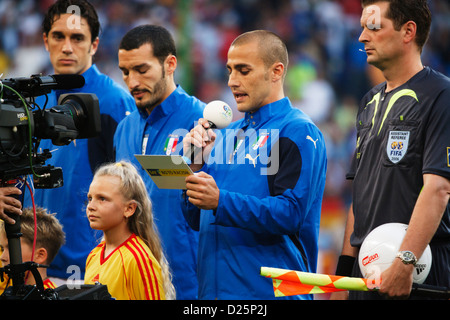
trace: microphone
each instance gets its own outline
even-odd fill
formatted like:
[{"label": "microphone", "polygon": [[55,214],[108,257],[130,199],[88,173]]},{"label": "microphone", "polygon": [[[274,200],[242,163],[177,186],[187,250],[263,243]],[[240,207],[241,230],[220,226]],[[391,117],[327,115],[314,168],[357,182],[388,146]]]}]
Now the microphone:
[{"label": "microphone", "polygon": [[[74,74],[56,74],[58,75],[54,75],[45,77],[41,77],[42,82],[41,87],[48,86],[52,87],[54,89],[60,89],[65,90],[79,88],[83,87],[85,84],[85,79],[82,75]],[[43,78],[51,78],[49,83],[45,83]],[[55,80],[53,81],[55,82],[51,82],[51,79]]]},{"label": "microphone", "polygon": [[232,110],[229,105],[222,101],[218,100],[214,100],[207,104],[203,112],[203,117],[208,120],[209,124],[212,129],[222,129],[227,127],[231,123],[232,117]]},{"label": "microphone", "polygon": [[[203,112],[203,118],[207,120],[211,129],[222,129],[227,127],[231,123],[232,117],[232,110],[228,104],[222,101],[218,100],[214,100],[207,104]],[[194,155],[198,153],[200,148],[196,147],[197,146],[192,145],[191,149],[191,153],[189,158],[193,163],[194,159]]]},{"label": "microphone", "polygon": [[[45,94],[50,93],[52,89],[60,89],[65,90],[79,88],[83,87],[85,83],[85,79],[82,75],[74,74],[59,74],[55,75],[43,76],[34,75],[29,78],[21,77],[2,80],[1,82],[17,91],[22,95],[26,97],[33,97]],[[13,97],[13,92],[3,90],[6,96]]]}]

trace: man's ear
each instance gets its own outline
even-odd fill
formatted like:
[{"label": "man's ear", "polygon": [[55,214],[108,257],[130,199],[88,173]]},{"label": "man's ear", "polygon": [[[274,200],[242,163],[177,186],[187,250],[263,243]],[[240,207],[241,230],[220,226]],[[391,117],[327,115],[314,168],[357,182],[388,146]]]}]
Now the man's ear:
[{"label": "man's ear", "polygon": [[48,42],[48,35],[45,33],[43,33],[43,40],[46,51],[49,51]]},{"label": "man's ear", "polygon": [[91,47],[91,56],[94,56],[98,49],[99,41],[99,37],[98,37],[92,42]]},{"label": "man's ear", "polygon": [[402,28],[403,34],[403,38],[405,43],[410,43],[411,41],[415,41],[417,29],[417,26],[415,22],[413,21],[409,21],[405,23]]},{"label": "man's ear", "polygon": [[166,73],[172,75],[175,71],[177,67],[177,60],[176,56],[170,54],[166,59],[164,63],[165,63],[165,67]]},{"label": "man's ear", "polygon": [[282,62],[277,62],[272,65],[272,80],[275,82],[283,79],[285,68]]}]

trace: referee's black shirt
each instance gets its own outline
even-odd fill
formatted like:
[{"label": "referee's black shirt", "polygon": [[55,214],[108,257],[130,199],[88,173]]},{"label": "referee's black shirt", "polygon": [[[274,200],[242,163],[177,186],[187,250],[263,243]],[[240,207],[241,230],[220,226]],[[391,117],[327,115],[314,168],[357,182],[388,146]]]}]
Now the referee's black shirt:
[{"label": "referee's black shirt", "polygon": [[[353,208],[355,219],[354,232],[350,240],[353,246],[360,246],[367,234],[376,227],[384,223],[395,222],[408,224],[418,197],[423,186],[423,174],[430,173],[450,178],[450,79],[426,66],[425,68],[403,85],[390,92],[385,92],[386,82],[374,87],[361,101],[357,117],[357,143],[354,157],[347,178],[353,179]],[[434,239],[450,239],[450,206],[448,205]]]}]

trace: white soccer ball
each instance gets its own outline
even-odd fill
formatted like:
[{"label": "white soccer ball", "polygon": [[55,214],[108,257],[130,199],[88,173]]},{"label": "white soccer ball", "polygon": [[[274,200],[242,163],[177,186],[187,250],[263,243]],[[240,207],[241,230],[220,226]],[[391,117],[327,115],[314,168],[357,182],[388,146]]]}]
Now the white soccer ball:
[{"label": "white soccer ball", "polygon": [[[400,223],[388,223],[379,226],[370,232],[363,242],[359,251],[358,260],[360,269],[364,278],[369,278],[374,279],[390,266],[395,259],[407,230],[408,225]],[[431,249],[428,244],[426,249],[416,264],[413,276],[413,282],[420,284],[424,282],[428,275],[431,267],[432,259]]]},{"label": "white soccer ball", "polygon": [[218,129],[222,129],[227,127],[231,123],[232,117],[232,110],[230,106],[226,103],[222,101],[218,100],[214,100],[207,104],[203,112],[203,118],[213,123]]}]

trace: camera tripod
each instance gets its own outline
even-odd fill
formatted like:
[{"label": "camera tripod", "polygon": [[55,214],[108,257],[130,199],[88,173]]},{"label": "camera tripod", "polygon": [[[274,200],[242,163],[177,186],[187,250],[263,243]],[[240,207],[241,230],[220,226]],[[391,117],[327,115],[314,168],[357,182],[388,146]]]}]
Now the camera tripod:
[{"label": "camera tripod", "polygon": [[[22,236],[21,229],[20,216],[8,212],[4,212],[10,217],[15,220],[15,224],[4,223],[5,232],[7,237],[10,257],[10,264],[0,268],[0,281],[4,281],[4,275],[8,276],[9,281],[12,281],[12,285],[7,287],[4,292],[0,296],[0,300],[108,300],[112,298],[109,294],[105,285],[83,285],[80,291],[64,285],[55,289],[47,288],[45,290],[42,278],[37,268],[48,268],[48,266],[40,264],[30,261],[23,263],[20,237]],[[4,183],[0,181],[0,187],[11,186],[17,186],[21,179],[13,179]],[[25,274],[30,271],[35,280],[35,285],[26,285],[25,280]],[[22,196],[12,196],[23,203],[24,188],[22,188]]]}]

